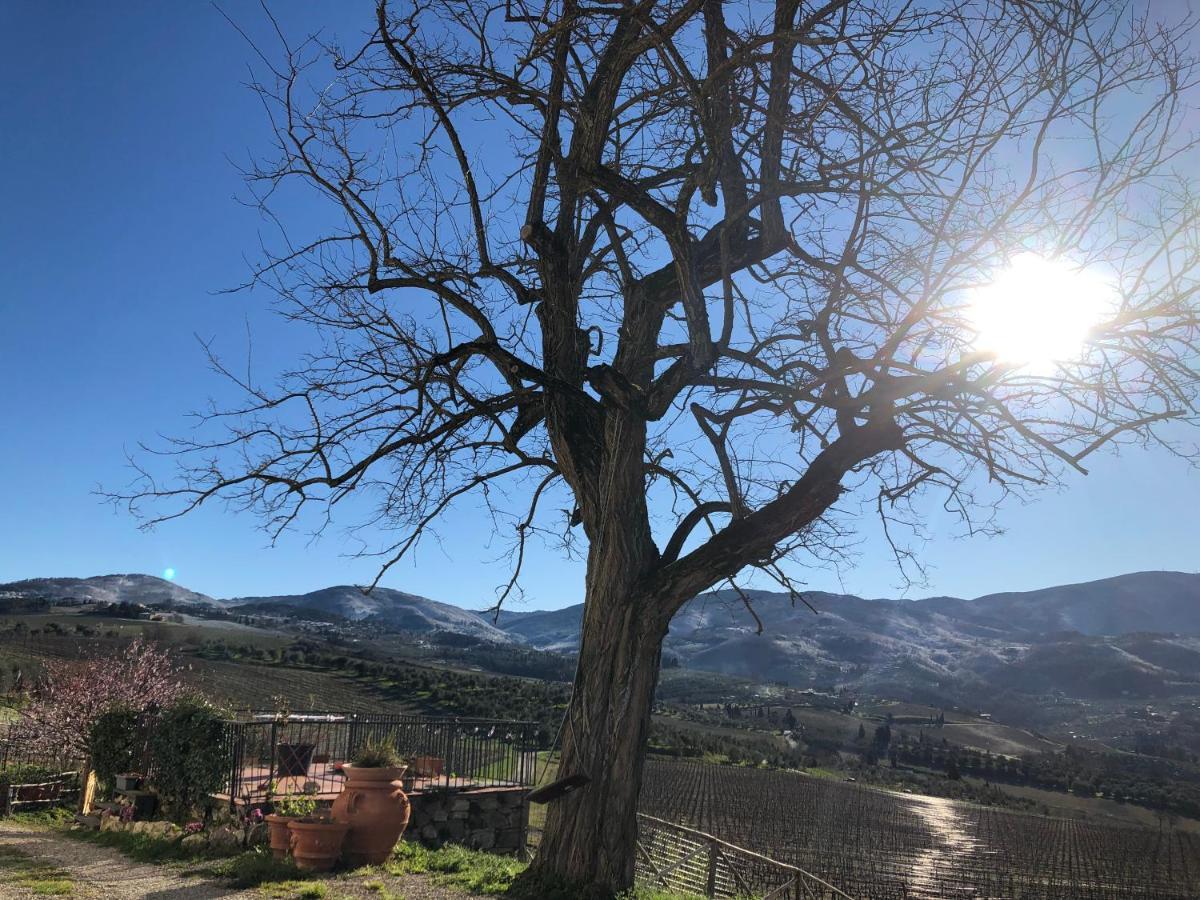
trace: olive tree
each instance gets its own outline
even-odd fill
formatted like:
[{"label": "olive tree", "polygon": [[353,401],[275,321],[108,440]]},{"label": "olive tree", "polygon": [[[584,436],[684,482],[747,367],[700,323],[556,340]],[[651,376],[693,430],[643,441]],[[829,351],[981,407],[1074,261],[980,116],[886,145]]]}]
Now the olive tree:
[{"label": "olive tree", "polygon": [[[321,347],[269,386],[221,368],[245,389],[246,404],[207,415],[208,430],[166,448],[181,463],[172,481],[151,470],[127,499],[158,522],[218,499],[257,512],[276,535],[314,508],[328,517],[348,495],[373,496],[381,552],[380,572],[412,552],[456,501],[488,503],[513,532],[513,573],[497,600],[517,589],[527,539],[557,528],[587,560],[579,669],[562,734],[562,770],[589,782],[552,805],[531,877],[567,878],[606,893],[633,880],[636,805],[662,641],[675,611],[699,593],[755,571],[790,582],[814,555],[836,548],[862,513],[881,516],[901,561],[908,553],[898,525],[920,525],[923,495],[986,530],[995,502],[1084,472],[1088,457],[1108,445],[1164,442],[1197,417],[1196,208],[1186,173],[1194,146],[1181,121],[1195,74],[1183,28],[1160,28],[1141,8],[1094,0],[907,2],[777,0],[736,5],[713,0],[422,1],[379,5],[361,40],[342,47],[318,36],[257,51],[259,93],[276,140],[246,171],[250,192],[272,228],[251,283],[275,289],[284,314],[315,329]],[[992,340],[1006,328],[1036,348],[1083,325],[1076,347],[1027,359]],[[975,309],[1011,271],[1024,274],[988,322]],[[1049,284],[1092,304],[1064,319]]]}]

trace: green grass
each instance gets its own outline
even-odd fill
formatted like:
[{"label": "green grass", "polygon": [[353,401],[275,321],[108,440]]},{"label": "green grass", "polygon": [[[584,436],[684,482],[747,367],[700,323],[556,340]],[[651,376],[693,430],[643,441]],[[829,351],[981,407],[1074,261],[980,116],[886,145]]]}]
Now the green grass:
[{"label": "green grass", "polygon": [[[24,827],[55,830],[75,839],[113,848],[138,862],[182,868],[184,874],[225,880],[238,888],[256,888],[264,897],[315,900],[339,900],[338,888],[351,882],[380,900],[404,900],[388,887],[387,876],[426,875],[435,883],[456,886],[477,894],[504,895],[528,866],[516,858],[450,845],[433,850],[408,841],[398,844],[391,859],[382,866],[335,873],[304,873],[290,860],[275,860],[265,846],[216,860],[184,849],[179,841],[119,831],[97,832],[68,829],[61,812],[23,815],[17,818]],[[17,881],[17,872],[25,873],[29,882],[19,882],[40,894],[69,894],[73,889],[67,872],[0,847],[0,881]],[[621,900],[695,900],[688,895],[640,887],[623,895]],[[562,894],[563,899],[575,897],[573,893]],[[550,895],[539,896],[539,900],[550,900]]]},{"label": "green grass", "polygon": [[56,896],[69,895],[73,892],[74,886],[68,872],[50,863],[36,859],[14,848],[0,847],[0,882],[12,884],[22,887],[37,895]]},{"label": "green grass", "polygon": [[391,859],[383,868],[390,874],[430,874],[436,883],[455,885],[476,893],[489,894],[503,894],[527,865],[513,857],[472,850],[456,845],[447,845],[437,849],[428,849],[414,843],[402,842],[396,848]]},{"label": "green grass", "polygon": [[267,897],[292,900],[292,898],[301,898],[301,900],[321,900],[328,896],[328,889],[325,884],[300,882],[292,880],[270,884],[260,887],[259,892]]}]

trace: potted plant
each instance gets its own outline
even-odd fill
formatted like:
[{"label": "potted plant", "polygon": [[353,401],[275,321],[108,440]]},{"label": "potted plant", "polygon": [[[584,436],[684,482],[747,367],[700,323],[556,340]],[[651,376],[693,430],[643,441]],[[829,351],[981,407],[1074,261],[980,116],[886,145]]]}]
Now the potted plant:
[{"label": "potted plant", "polygon": [[289,823],[298,819],[313,815],[316,810],[316,799],[310,796],[295,794],[284,794],[272,800],[273,812],[265,817],[268,828],[270,849],[273,857],[280,860],[287,856],[290,847]]},{"label": "potted plant", "polygon": [[342,848],[349,826],[332,819],[327,812],[320,815],[312,815],[288,820],[289,842],[292,856],[297,868],[307,871],[327,871],[332,868],[341,854]]},{"label": "potted plant", "polygon": [[347,864],[354,866],[382,864],[390,857],[392,850],[408,825],[411,805],[400,783],[407,768],[390,742],[381,740],[368,742],[354,754],[350,763],[343,766],[347,782],[333,805],[333,817],[349,827],[344,854]]}]

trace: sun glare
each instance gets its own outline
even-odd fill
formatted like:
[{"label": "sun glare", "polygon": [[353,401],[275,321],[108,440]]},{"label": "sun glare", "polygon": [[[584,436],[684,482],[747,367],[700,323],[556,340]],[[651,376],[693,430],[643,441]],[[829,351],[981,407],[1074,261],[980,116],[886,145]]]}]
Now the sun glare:
[{"label": "sun glare", "polygon": [[1034,368],[1044,368],[1080,355],[1091,331],[1114,311],[1115,289],[1099,274],[1061,260],[1050,260],[1032,253],[1022,253],[996,274],[993,281],[973,291],[968,310],[969,323],[976,333],[974,349],[993,354],[999,361]]}]

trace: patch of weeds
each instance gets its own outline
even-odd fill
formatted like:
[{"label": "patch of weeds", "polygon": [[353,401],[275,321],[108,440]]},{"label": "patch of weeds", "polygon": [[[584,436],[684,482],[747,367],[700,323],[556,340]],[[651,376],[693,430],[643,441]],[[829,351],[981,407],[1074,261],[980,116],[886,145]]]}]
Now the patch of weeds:
[{"label": "patch of weeds", "polygon": [[[265,885],[270,889],[284,884],[293,885],[301,882],[305,876],[303,872],[297,868],[291,859],[276,860],[267,848],[258,848],[219,862],[209,868],[209,874],[230,879],[236,887],[257,887]],[[280,894],[275,896],[294,896],[294,894]]]},{"label": "patch of weeds", "polygon": [[690,894],[638,886],[617,896],[617,900],[704,900],[703,895]]},{"label": "patch of weeds", "polygon": [[362,883],[360,887],[378,900],[404,900],[402,895],[388,889],[384,882],[377,880],[370,880]]},{"label": "patch of weeds", "polygon": [[48,862],[39,860],[12,848],[0,847],[0,881],[17,885],[27,889],[36,895],[58,896],[71,894],[74,887],[68,872]]},{"label": "patch of weeds", "polygon": [[74,814],[68,809],[61,807],[28,812],[15,813],[8,819],[12,823],[31,830],[48,830],[59,829],[73,822]]},{"label": "patch of weeds", "polygon": [[437,849],[429,849],[410,842],[402,842],[396,846],[392,859],[384,867],[391,874],[430,873],[436,882],[459,886],[476,893],[491,894],[504,894],[526,867],[526,864],[513,857],[472,850],[456,845],[447,845]]},{"label": "patch of weeds", "polygon": [[203,858],[203,854],[193,852],[184,848],[180,840],[156,837],[148,835],[115,830],[103,832],[87,830],[66,832],[71,836],[114,849],[136,861],[154,864],[194,860]]}]

